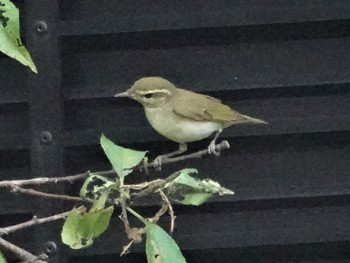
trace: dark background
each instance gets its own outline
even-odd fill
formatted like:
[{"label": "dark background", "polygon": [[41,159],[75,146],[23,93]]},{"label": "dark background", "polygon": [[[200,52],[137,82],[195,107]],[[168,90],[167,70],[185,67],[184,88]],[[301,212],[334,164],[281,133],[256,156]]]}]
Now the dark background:
[{"label": "dark background", "polygon": [[[102,132],[121,145],[149,151],[151,157],[176,149],[177,145],[156,134],[147,123],[141,106],[132,100],[112,98],[113,94],[124,91],[139,77],[151,75],[163,76],[181,87],[215,96],[242,113],[267,120],[268,126],[237,126],[225,130],[222,137],[230,141],[231,147],[218,158],[212,157],[164,167],[162,173],[153,173],[150,177],[165,177],[175,170],[187,167],[197,167],[202,178],[210,177],[236,192],[235,196],[215,199],[200,207],[174,206],[177,217],[174,237],[189,262],[327,262],[337,263],[350,262],[350,91],[350,2],[346,0],[221,0],[174,1],[142,0],[60,0],[15,1],[21,10],[22,34],[40,73],[36,75],[10,58],[0,55],[0,179],[19,179],[34,176],[55,176],[110,168],[98,144],[99,137]],[[42,251],[47,241],[55,241],[60,249],[51,262],[146,262],[143,245],[133,247],[131,254],[119,258],[120,249],[126,242],[120,221],[116,213],[109,231],[96,241],[90,249],[73,251],[61,244],[59,230],[62,222],[44,225],[12,235],[10,239],[35,253]],[[70,209],[74,204],[42,201],[25,196],[17,196],[1,190],[0,225],[5,226],[31,218],[34,214],[43,216]],[[135,208],[147,215],[156,210],[153,203]],[[189,145],[192,151],[206,147],[211,139]],[[54,188],[71,194],[78,189],[68,185]],[[48,131],[52,136],[52,142],[45,141]],[[139,181],[151,179],[141,175]]]}]

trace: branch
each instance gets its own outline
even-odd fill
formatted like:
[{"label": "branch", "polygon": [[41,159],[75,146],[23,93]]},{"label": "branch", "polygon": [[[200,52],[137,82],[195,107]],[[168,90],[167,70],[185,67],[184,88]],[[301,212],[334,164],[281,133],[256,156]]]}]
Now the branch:
[{"label": "branch", "polygon": [[56,199],[72,201],[83,202],[92,202],[87,199],[82,199],[84,198],[79,197],[64,195],[47,193],[39,191],[32,189],[25,189],[21,187],[17,186],[13,186],[11,190],[15,193],[19,192],[19,193],[31,195],[41,197]]},{"label": "branch", "polygon": [[59,177],[40,177],[31,179],[17,180],[10,180],[0,181],[0,188],[7,187],[21,186],[32,185],[41,185],[50,183],[54,183],[67,182],[71,183],[78,180],[86,179],[89,175],[94,174],[98,174],[103,176],[115,174],[114,170],[108,170],[106,171],[101,171],[93,172],[87,171],[83,173],[78,174]]},{"label": "branch", "polygon": [[134,200],[147,196],[153,193],[159,189],[163,188],[167,183],[172,181],[176,179],[181,173],[179,172],[175,172],[164,180],[160,180],[158,179],[154,181],[153,185],[150,185],[149,183],[149,187],[137,193],[133,193],[129,195],[132,197],[133,201]]},{"label": "branch", "polygon": [[[201,150],[197,152],[185,155],[181,155],[177,157],[170,158],[166,158],[162,159],[162,165],[173,163],[190,159],[200,158],[204,156],[209,154],[208,148],[204,150]],[[222,150],[229,149],[230,147],[229,142],[225,140],[215,146],[215,150],[219,155]],[[148,168],[152,168],[159,169],[159,164],[154,161],[150,163],[145,163],[140,167],[145,171],[149,170],[148,169]]]},{"label": "branch", "polygon": [[11,252],[18,256],[21,260],[23,260],[27,262],[44,263],[48,263],[48,261],[44,260],[43,260],[39,257],[27,251],[0,237],[0,247],[1,247],[6,250]]},{"label": "branch", "polygon": [[11,180],[1,181],[0,184],[0,188],[3,187],[25,186],[28,185],[41,185],[51,183],[68,182],[72,183],[74,181],[83,179],[87,178],[90,174],[90,171],[87,171],[87,172],[75,175],[68,176],[62,177],[40,177],[31,179],[17,180]]},{"label": "branch", "polygon": [[47,217],[43,218],[38,218],[35,216],[30,220],[25,222],[14,225],[8,227],[0,228],[0,236],[5,235],[19,231],[17,230],[28,228],[34,225],[37,225],[58,220],[63,219],[68,216],[68,214],[71,212],[69,211],[66,212]]},{"label": "branch", "polygon": [[175,222],[176,216],[174,215],[174,211],[171,203],[169,199],[161,189],[160,188],[159,192],[162,198],[166,204],[167,204],[170,217],[170,233],[173,233],[175,226]]}]

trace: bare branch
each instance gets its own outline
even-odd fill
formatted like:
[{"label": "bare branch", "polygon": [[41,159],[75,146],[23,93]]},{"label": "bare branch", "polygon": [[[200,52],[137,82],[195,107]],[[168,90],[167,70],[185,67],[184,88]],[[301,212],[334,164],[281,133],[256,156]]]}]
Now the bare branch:
[{"label": "bare branch", "polygon": [[51,183],[68,182],[72,183],[74,181],[83,179],[87,178],[90,174],[90,171],[87,171],[87,172],[79,174],[61,177],[40,177],[31,179],[17,180],[12,180],[0,181],[0,188],[3,187],[26,186],[27,185],[41,185]]},{"label": "bare branch", "polygon": [[10,234],[22,229],[28,228],[32,226],[41,224],[58,220],[63,219],[68,216],[68,214],[71,212],[69,211],[47,217],[43,218],[38,218],[35,216],[30,220],[25,222],[10,226],[2,228],[0,228],[0,236]]},{"label": "bare branch", "polygon": [[86,179],[89,175],[94,174],[96,174],[104,176],[116,174],[114,170],[108,170],[106,171],[99,171],[93,172],[87,171],[83,173],[78,174],[59,177],[40,177],[31,179],[15,180],[10,180],[0,181],[0,188],[7,187],[21,186],[32,185],[42,185],[50,183],[55,183],[67,182],[72,183],[75,181]]},{"label": "bare branch", "polygon": [[133,193],[129,195],[132,197],[133,201],[134,200],[147,196],[153,193],[157,190],[163,188],[168,182],[172,181],[177,178],[180,174],[180,172],[176,172],[172,174],[164,180],[157,180],[153,181],[153,184],[151,184],[145,189],[137,193]]},{"label": "bare branch", "polygon": [[162,215],[163,216],[165,214],[168,209],[168,205],[165,201],[164,203],[163,201],[162,206],[152,218],[149,218],[149,221],[153,223],[158,222]]},{"label": "bare branch", "polygon": [[125,255],[125,254],[129,253],[129,250],[132,245],[133,245],[134,241],[133,239],[132,241],[130,241],[127,245],[123,246],[123,249],[120,255],[121,256]]},{"label": "bare branch", "polygon": [[21,260],[23,260],[27,262],[44,263],[48,263],[48,261],[40,259],[40,257],[36,256],[28,251],[23,249],[4,239],[0,237],[0,247],[4,248],[3,249],[13,253],[18,256]]},{"label": "bare branch", "polygon": [[17,186],[12,187],[12,189],[14,193],[20,192],[19,193],[31,195],[41,197],[47,198],[64,200],[82,202],[89,202],[89,200],[81,198],[82,197],[76,197],[72,196],[55,194],[47,193],[39,191],[32,189],[27,189]]},{"label": "bare branch", "polygon": [[165,202],[167,204],[170,217],[170,233],[173,233],[175,226],[175,222],[176,216],[175,218],[174,211],[172,205],[170,201],[163,191],[160,189],[159,191],[162,198]]},{"label": "bare branch", "polygon": [[[185,155],[181,155],[177,157],[170,158],[166,158],[162,159],[162,165],[168,164],[181,161],[192,159],[200,158],[204,156],[209,154],[208,148],[204,150],[201,150],[197,152]],[[219,155],[222,150],[229,149],[230,147],[229,142],[225,140],[215,146],[215,150]],[[144,171],[148,171],[148,168],[152,168],[159,169],[158,165],[159,164],[154,161],[150,163],[145,163],[141,166]]]}]

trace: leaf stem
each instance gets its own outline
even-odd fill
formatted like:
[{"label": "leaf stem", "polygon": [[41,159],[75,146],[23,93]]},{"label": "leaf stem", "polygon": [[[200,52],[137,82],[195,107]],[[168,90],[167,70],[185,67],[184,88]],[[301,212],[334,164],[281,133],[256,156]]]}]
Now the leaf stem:
[{"label": "leaf stem", "polygon": [[141,221],[146,225],[147,224],[147,220],[134,210],[132,208],[128,207],[126,207],[126,210],[137,218]]}]

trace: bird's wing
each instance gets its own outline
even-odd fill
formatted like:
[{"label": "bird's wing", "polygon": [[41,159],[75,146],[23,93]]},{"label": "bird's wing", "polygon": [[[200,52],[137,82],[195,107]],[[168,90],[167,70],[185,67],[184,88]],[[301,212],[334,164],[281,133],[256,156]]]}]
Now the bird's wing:
[{"label": "bird's wing", "polygon": [[215,98],[205,95],[194,93],[186,90],[182,90],[174,94],[173,107],[174,112],[177,114],[190,119],[201,121],[231,122],[242,122],[246,120],[245,116],[233,110],[228,106],[221,103],[221,101]]}]

